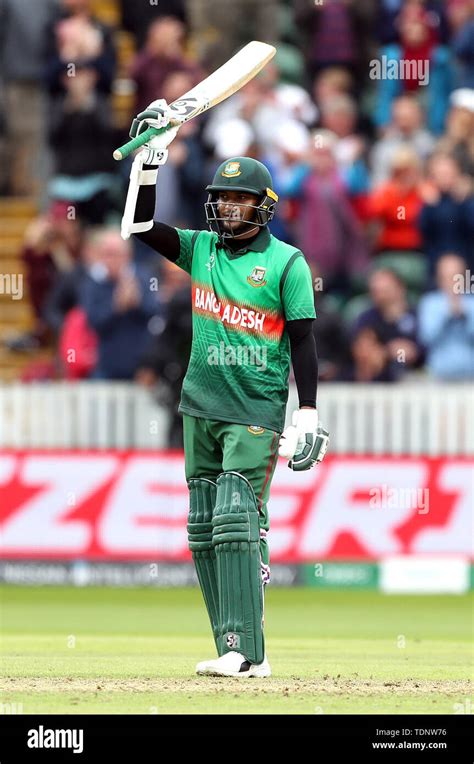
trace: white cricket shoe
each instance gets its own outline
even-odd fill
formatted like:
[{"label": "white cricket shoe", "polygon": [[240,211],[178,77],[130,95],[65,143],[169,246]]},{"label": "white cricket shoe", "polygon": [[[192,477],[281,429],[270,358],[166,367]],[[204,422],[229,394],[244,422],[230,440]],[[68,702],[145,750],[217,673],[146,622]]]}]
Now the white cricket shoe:
[{"label": "white cricket shoe", "polygon": [[266,656],[261,664],[252,664],[241,654],[235,651],[231,651],[216,659],[201,662],[196,665],[196,673],[200,675],[217,676],[225,676],[242,678],[245,677],[266,677],[271,676],[271,669]]}]

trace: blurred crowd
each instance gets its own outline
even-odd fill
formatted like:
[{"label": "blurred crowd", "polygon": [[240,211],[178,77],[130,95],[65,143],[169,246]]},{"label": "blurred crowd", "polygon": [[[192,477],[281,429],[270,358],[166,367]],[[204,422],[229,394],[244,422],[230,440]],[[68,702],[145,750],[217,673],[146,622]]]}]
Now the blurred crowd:
[{"label": "blurred crowd", "polygon": [[[204,189],[222,159],[239,155],[255,156],[269,166],[280,199],[271,229],[276,236],[302,249],[313,271],[317,318],[315,329],[323,381],[394,382],[425,374],[439,380],[474,380],[474,1],[466,0],[261,0],[252,26],[250,5],[244,0],[229,3],[242,22],[237,27],[214,0],[199,0],[200,16],[186,0],[161,0],[157,3],[117,0],[122,27],[132,36],[135,50],[124,81],[135,93],[130,118],[159,96],[170,102],[182,95],[252,37],[277,44],[277,57],[238,94],[183,127],[170,147],[168,163],[159,171],[156,219],[182,228],[205,228]],[[174,408],[188,360],[191,337],[190,277],[138,242],[124,242],[117,233],[126,193],[130,162],[114,163],[112,150],[129,136],[114,120],[113,97],[125,84],[118,76],[117,31],[95,18],[93,0],[35,0],[33,14],[29,0],[0,0],[2,59],[1,174],[0,194],[17,196],[46,193],[43,213],[27,228],[22,255],[37,324],[32,332],[9,341],[19,351],[54,343],[58,354],[54,369],[35,372],[68,378],[131,379],[152,387],[160,380]],[[271,27],[259,26],[267,15]]]}]

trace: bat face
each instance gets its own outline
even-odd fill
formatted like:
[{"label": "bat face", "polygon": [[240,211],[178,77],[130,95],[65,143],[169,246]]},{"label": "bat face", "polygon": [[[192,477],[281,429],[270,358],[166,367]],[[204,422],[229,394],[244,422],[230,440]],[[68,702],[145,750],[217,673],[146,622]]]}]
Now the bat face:
[{"label": "bat face", "polygon": [[196,116],[211,107],[217,104],[237,91],[258,73],[274,55],[276,50],[273,46],[257,41],[253,41],[248,44],[218,69],[197,85],[169,106],[170,110],[174,112],[182,121],[186,121]]}]

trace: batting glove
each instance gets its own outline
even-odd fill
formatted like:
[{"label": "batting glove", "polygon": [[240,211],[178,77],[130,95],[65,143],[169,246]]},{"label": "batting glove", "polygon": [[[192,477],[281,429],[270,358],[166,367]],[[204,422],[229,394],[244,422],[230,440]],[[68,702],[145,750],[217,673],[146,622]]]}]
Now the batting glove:
[{"label": "batting glove", "polygon": [[138,114],[134,119],[131,126],[129,135],[132,139],[141,134],[150,127],[157,129],[165,128],[169,124],[172,115],[165,99],[158,99],[149,104],[146,110]]},{"label": "batting glove", "polygon": [[318,413],[316,409],[299,409],[292,414],[292,425],[285,429],[280,438],[279,454],[285,458],[289,459],[288,467],[296,471],[308,470],[323,459],[326,453],[329,441],[329,434],[318,421]]},{"label": "batting glove", "polygon": [[[150,127],[157,129],[166,128],[169,124],[172,116],[174,121],[180,118],[171,113],[165,99],[158,99],[150,104],[146,110],[137,115],[132,124],[129,135],[133,138],[141,134]],[[177,135],[180,125],[167,128],[163,133],[152,138],[145,145],[142,151],[143,164],[155,166],[164,164],[167,161],[168,155],[167,147]]]}]

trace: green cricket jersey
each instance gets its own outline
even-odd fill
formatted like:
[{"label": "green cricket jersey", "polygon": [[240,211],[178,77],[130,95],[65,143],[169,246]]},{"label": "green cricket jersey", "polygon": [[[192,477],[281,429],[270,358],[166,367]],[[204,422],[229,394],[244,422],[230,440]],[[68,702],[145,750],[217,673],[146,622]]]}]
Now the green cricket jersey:
[{"label": "green cricket jersey", "polygon": [[189,366],[184,380],[179,411],[194,416],[268,428],[278,432],[283,431],[288,393],[288,381],[290,366],[290,344],[284,321],[315,317],[314,298],[310,269],[302,253],[294,247],[280,241],[263,228],[255,240],[235,253],[220,244],[215,232],[177,229],[180,240],[180,254],[176,263],[192,276],[193,339]]}]

